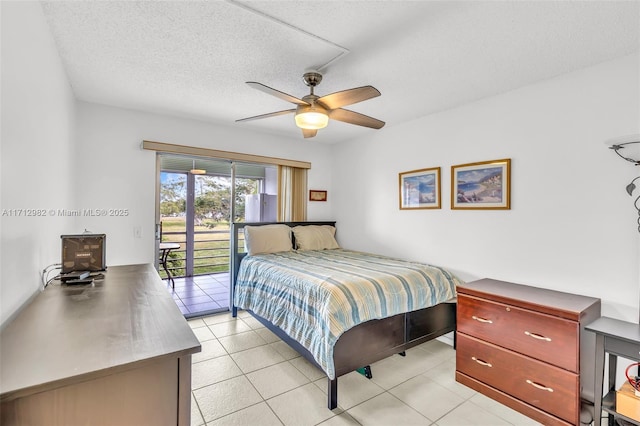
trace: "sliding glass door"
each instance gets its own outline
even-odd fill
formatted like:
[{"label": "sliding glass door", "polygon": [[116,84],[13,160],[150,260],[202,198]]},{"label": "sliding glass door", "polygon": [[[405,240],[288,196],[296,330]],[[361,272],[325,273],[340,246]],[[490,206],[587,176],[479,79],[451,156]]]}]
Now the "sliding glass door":
[{"label": "sliding glass door", "polygon": [[[174,242],[180,244],[180,248],[169,252],[168,270],[175,277],[188,277],[229,271],[230,222],[235,221],[251,221],[256,222],[276,220],[277,170],[275,166],[230,162],[232,161],[169,155],[161,155],[160,166],[160,191],[159,204],[160,242]],[[161,275],[166,276],[162,270]]]}]

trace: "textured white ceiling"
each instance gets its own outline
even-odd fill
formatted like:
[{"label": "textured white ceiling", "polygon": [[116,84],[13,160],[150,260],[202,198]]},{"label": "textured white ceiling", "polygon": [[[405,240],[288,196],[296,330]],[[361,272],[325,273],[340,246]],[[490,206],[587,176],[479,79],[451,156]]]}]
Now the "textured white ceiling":
[{"label": "textured white ceiling", "polygon": [[[640,50],[640,1],[332,1],[64,1],[41,2],[76,97],[85,101],[193,118],[302,139],[291,115],[235,124],[236,119],[292,108],[292,104],[246,86],[245,81],[257,81],[300,98],[309,92],[301,78],[306,69],[322,67],[324,78],[315,93],[321,95],[369,84],[381,91],[382,96],[347,108],[386,121],[387,127]],[[379,131],[332,121],[312,142],[333,143]]]}]

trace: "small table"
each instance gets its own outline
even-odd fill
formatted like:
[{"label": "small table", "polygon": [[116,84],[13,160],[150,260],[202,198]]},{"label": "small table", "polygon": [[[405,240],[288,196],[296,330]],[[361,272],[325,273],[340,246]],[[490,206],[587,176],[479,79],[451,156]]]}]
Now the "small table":
[{"label": "small table", "polygon": [[169,254],[171,250],[180,248],[180,244],[176,243],[165,242],[159,244],[159,250],[161,251],[160,262],[163,268],[167,275],[168,279],[172,284],[172,288],[175,288],[175,283],[171,274],[167,266],[167,262]]},{"label": "small table", "polygon": [[[614,417],[619,417],[635,425],[640,425],[638,421],[622,415],[616,411],[616,392],[615,385],[617,362],[617,357],[621,356],[631,360],[640,361],[640,325],[605,317],[601,317],[584,328],[596,334],[595,384],[594,403],[594,416],[595,420],[600,420],[602,410],[606,411],[609,415],[608,425],[615,425]],[[602,398],[605,354],[609,355],[608,377],[607,394]]]}]

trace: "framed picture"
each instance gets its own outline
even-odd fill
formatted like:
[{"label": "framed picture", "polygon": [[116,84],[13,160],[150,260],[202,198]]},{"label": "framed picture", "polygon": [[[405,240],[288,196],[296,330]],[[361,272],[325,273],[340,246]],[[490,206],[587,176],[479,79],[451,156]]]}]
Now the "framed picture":
[{"label": "framed picture", "polygon": [[510,209],[510,159],[503,159],[499,160],[489,161],[467,164],[451,166],[451,209]]},{"label": "framed picture", "polygon": [[440,167],[423,169],[399,173],[399,205],[400,209],[437,209],[441,208],[440,171]]},{"label": "framed picture", "polygon": [[309,200],[312,201],[327,201],[327,191],[325,190],[310,190],[309,193]]}]

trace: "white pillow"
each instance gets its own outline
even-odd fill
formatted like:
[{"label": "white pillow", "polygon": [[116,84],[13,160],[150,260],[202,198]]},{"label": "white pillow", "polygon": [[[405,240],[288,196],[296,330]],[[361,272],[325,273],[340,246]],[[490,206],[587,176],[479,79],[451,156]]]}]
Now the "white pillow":
[{"label": "white pillow", "polygon": [[336,249],[340,247],[335,239],[335,234],[336,228],[329,225],[307,225],[292,227],[296,242],[296,246],[298,250],[313,250]]},{"label": "white pillow", "polygon": [[292,251],[291,228],[286,225],[274,224],[276,225],[252,226],[244,226],[245,245],[248,255],[263,254],[281,252]]}]

